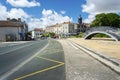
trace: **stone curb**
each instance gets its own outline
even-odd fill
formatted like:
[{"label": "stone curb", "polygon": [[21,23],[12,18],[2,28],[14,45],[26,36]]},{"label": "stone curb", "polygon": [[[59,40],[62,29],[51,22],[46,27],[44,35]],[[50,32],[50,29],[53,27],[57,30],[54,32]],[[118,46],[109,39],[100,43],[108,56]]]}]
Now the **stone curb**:
[{"label": "stone curb", "polygon": [[74,42],[70,40],[68,40],[74,44],[74,46],[75,46],[87,53],[91,56],[93,57],[102,63],[110,68],[116,72],[120,75],[120,63],[115,60],[109,58],[108,56],[104,55],[101,53],[94,51],[91,49],[87,47]]}]

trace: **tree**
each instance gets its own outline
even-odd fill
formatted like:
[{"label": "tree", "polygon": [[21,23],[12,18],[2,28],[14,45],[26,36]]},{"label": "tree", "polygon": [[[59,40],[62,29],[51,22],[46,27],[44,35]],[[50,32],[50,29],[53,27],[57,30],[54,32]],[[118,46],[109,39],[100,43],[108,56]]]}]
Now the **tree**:
[{"label": "tree", "polygon": [[49,37],[49,33],[44,33],[43,32],[42,37]]},{"label": "tree", "polygon": [[50,32],[49,35],[50,37],[54,37],[55,35],[55,33],[54,32]]},{"label": "tree", "polygon": [[26,35],[26,39],[24,40],[31,40],[31,34],[32,36],[31,32],[27,32]]},{"label": "tree", "polygon": [[106,15],[109,21],[109,26],[118,27],[120,27],[119,25],[120,23],[120,18],[119,20],[120,16],[114,13],[109,13]]},{"label": "tree", "polygon": [[120,27],[120,16],[114,13],[110,13],[106,14],[104,13],[100,13],[102,14],[99,14],[95,16],[95,20],[93,21],[91,26],[95,27],[96,26],[109,26],[116,27]]}]

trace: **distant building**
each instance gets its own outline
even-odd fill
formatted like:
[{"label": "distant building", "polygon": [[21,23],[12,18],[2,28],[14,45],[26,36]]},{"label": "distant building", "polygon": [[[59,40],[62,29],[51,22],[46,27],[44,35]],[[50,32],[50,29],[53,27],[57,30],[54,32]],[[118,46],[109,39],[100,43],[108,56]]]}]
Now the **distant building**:
[{"label": "distant building", "polygon": [[55,24],[53,28],[55,28],[53,30],[55,31],[53,31],[56,35],[60,35],[61,33],[61,28],[62,24],[58,24],[57,22],[56,26]]},{"label": "distant building", "polygon": [[32,39],[37,39],[41,38],[41,34],[43,33],[43,29],[41,28],[35,28],[32,32],[31,30],[32,35]]},{"label": "distant building", "polygon": [[81,32],[85,32],[90,26],[90,24],[88,23],[83,23],[82,20],[81,14],[78,19],[78,24],[77,33]]},{"label": "distant building", "polygon": [[78,24],[76,23],[74,23],[74,28],[73,33],[76,34],[77,34],[78,28]]},{"label": "distant building", "polygon": [[26,38],[26,34],[28,31],[28,26],[24,21],[23,23],[19,17],[17,21],[17,19],[13,19],[7,18],[7,20],[1,20],[0,23],[0,41],[12,41],[25,40]]},{"label": "distant building", "polygon": [[[53,32],[57,35],[65,35],[65,36],[69,35],[76,34],[77,26],[75,23],[69,22],[66,22],[62,23],[58,24],[58,23],[54,25],[48,26],[46,27],[45,32]],[[75,31],[75,29],[76,29],[76,30]]]},{"label": "distant building", "polygon": [[74,33],[74,23],[70,22],[64,22],[61,27],[61,34],[66,35],[70,35]]},{"label": "distant building", "polygon": [[56,28],[56,25],[50,25],[52,26],[47,26],[45,30],[45,32],[55,32],[54,29],[55,26]]},{"label": "distant building", "polygon": [[76,35],[80,33],[78,32],[85,32],[90,26],[90,24],[88,23],[82,23],[82,19],[81,15],[78,19],[78,22],[79,24],[71,22],[65,22],[58,24],[58,23],[54,25],[51,25],[46,27],[45,32],[54,32],[56,35],[63,36]]}]

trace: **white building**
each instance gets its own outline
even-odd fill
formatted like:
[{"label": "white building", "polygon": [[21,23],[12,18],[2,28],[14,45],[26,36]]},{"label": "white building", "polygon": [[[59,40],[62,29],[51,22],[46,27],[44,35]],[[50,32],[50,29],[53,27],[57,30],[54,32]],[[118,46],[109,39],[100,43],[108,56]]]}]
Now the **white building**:
[{"label": "white building", "polygon": [[41,38],[41,34],[43,33],[43,29],[41,28],[35,28],[32,32],[31,30],[32,36],[31,38],[33,39],[37,39]]},{"label": "white building", "polygon": [[61,33],[65,35],[69,35],[73,33],[74,31],[74,23],[68,22],[64,22],[61,27]]},{"label": "white building", "polygon": [[7,18],[9,19],[0,21],[0,41],[11,41],[24,40],[26,39],[26,34],[28,31],[28,27],[26,23],[25,22],[21,22],[21,21],[20,17],[18,20],[14,19],[11,19]]},{"label": "white building", "polygon": [[74,23],[70,22],[66,22],[59,24],[57,23],[56,25],[48,26],[47,26],[45,31],[48,32],[53,32],[57,35],[69,35],[73,33],[74,33],[74,28],[75,30],[74,26]]},{"label": "white building", "polygon": [[47,26],[45,30],[45,32],[55,32],[54,29],[55,25],[50,25],[52,26]]},{"label": "white building", "polygon": [[58,23],[55,25],[47,26],[45,30],[45,32],[53,32],[57,35],[64,36],[74,35],[79,34],[80,31],[86,31],[90,26],[90,24],[86,23],[85,22],[83,27],[80,26],[79,28],[79,24],[70,22],[65,22],[63,23],[58,24]]},{"label": "white building", "polygon": [[56,24],[54,27],[54,31],[53,31],[56,35],[60,35],[61,33],[62,26],[61,28],[62,24]]}]

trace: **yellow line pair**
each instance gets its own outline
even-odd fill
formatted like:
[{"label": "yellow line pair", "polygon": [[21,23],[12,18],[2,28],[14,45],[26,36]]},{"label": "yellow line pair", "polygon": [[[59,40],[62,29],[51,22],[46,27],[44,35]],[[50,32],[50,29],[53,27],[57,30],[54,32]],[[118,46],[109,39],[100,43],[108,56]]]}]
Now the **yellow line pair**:
[{"label": "yellow line pair", "polygon": [[60,63],[56,65],[48,68],[46,68],[42,70],[37,71],[26,75],[15,79],[13,80],[19,80],[32,76],[46,71],[54,69],[63,65],[65,64],[62,62],[51,59],[46,58],[39,56],[35,56],[38,58],[46,60],[57,63]]}]

